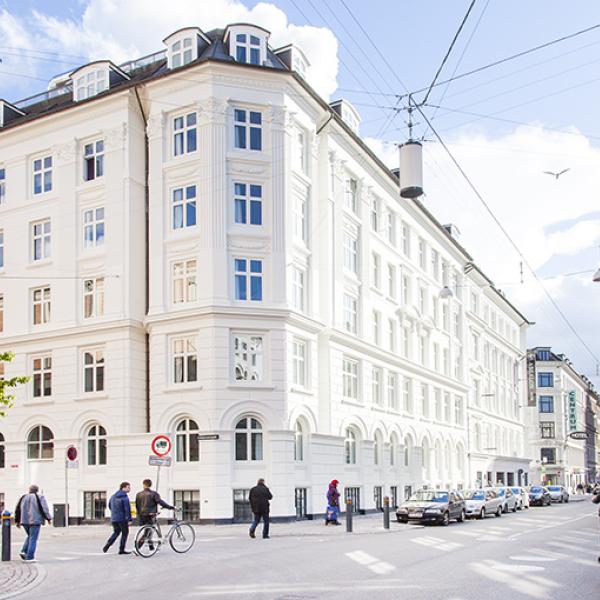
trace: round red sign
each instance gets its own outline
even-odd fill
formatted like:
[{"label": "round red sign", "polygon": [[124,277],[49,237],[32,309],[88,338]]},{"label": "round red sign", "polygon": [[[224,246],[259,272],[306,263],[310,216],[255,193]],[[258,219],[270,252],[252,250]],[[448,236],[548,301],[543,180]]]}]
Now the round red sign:
[{"label": "round red sign", "polygon": [[167,455],[170,453],[172,445],[169,437],[165,435],[158,435],[152,440],[151,447],[152,452],[157,456],[162,457]]},{"label": "round red sign", "polygon": [[67,448],[66,455],[68,460],[70,461],[74,461],[77,459],[78,453],[78,452],[75,446],[70,446]]}]

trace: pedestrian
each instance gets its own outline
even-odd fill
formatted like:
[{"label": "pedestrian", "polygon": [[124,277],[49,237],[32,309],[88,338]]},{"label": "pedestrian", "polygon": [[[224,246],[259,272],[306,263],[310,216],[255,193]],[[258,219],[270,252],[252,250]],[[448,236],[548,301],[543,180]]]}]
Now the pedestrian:
[{"label": "pedestrian", "polygon": [[580,481],[580,483],[578,483],[576,487],[577,493],[578,494],[583,494],[583,485]]},{"label": "pedestrian", "polygon": [[273,497],[263,478],[259,478],[256,485],[250,490],[249,499],[254,518],[249,530],[249,534],[251,538],[255,538],[255,531],[261,519],[263,520],[263,528],[262,535],[263,539],[269,539],[269,528],[270,520],[269,516],[270,508],[270,501]]},{"label": "pedestrian", "polygon": [[162,500],[158,492],[151,489],[153,482],[149,479],[143,479],[143,490],[137,493],[135,502],[139,523],[141,525],[153,524],[158,513],[158,506],[175,511],[175,507]]},{"label": "pedestrian", "polygon": [[37,562],[35,555],[36,549],[41,527],[46,520],[50,525],[51,517],[45,497],[39,493],[39,487],[33,484],[29,486],[29,491],[19,499],[15,511],[15,520],[18,528],[23,527],[27,535],[20,553],[20,557],[27,562]]},{"label": "pedestrian", "polygon": [[[592,498],[592,502],[600,505],[600,493],[600,488],[596,487],[594,491],[594,495]],[[598,513],[599,518],[600,516],[600,506],[599,505]],[[598,562],[600,562],[600,555],[598,558]]]},{"label": "pedestrian", "polygon": [[132,553],[125,549],[129,531],[129,524],[132,520],[130,503],[128,495],[130,491],[131,487],[129,482],[122,482],[118,491],[112,495],[109,501],[109,508],[111,512],[111,523],[113,528],[113,532],[102,549],[105,554],[120,535],[121,536],[119,548],[119,554],[123,555]]},{"label": "pedestrian", "polygon": [[338,518],[340,508],[339,503],[340,494],[337,488],[339,481],[334,478],[329,485],[328,490],[326,495],[327,499],[327,508],[325,522],[326,526],[330,524],[337,525],[341,525]]}]

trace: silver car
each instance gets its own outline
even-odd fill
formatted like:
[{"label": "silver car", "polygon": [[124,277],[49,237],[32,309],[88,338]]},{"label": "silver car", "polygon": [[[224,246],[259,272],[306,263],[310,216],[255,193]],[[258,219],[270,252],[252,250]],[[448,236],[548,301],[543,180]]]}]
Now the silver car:
[{"label": "silver car", "polygon": [[548,491],[550,495],[551,502],[557,502],[562,503],[564,502],[569,503],[569,492],[563,486],[549,485],[545,486]]},{"label": "silver car", "polygon": [[496,490],[491,489],[476,489],[464,491],[466,517],[483,519],[486,516],[492,514],[499,518],[502,515],[503,505],[502,499],[498,497]]},{"label": "silver car", "polygon": [[513,493],[511,488],[502,486],[493,488],[502,501],[502,509],[504,513],[508,513],[509,511],[516,512],[517,510],[517,498]]},{"label": "silver car", "polygon": [[510,487],[515,495],[520,501],[520,503],[517,508],[520,509],[529,508],[529,495],[527,490],[522,487],[519,486],[515,487]]}]

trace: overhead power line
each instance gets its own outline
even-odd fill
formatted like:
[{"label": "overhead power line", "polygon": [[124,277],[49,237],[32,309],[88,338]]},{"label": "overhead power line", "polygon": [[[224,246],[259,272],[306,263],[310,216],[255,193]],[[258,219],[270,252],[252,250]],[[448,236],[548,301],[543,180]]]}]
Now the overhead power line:
[{"label": "overhead power line", "polygon": [[425,103],[427,100],[439,76],[449,57],[460,34],[477,0],[472,0],[468,8],[466,13],[461,22],[441,63],[434,77],[422,102]]}]

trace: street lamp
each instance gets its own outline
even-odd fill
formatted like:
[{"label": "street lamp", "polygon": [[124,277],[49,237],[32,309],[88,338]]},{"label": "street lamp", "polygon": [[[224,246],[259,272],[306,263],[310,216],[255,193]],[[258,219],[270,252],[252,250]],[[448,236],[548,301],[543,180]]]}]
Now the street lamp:
[{"label": "street lamp", "polygon": [[593,278],[593,282],[599,282],[600,284],[600,266],[597,271],[594,273]]},{"label": "street lamp", "polygon": [[[452,291],[448,286],[444,286],[440,292],[439,297],[442,299],[448,299],[452,297],[454,295]],[[599,268],[598,275],[600,279],[600,270]]]}]

